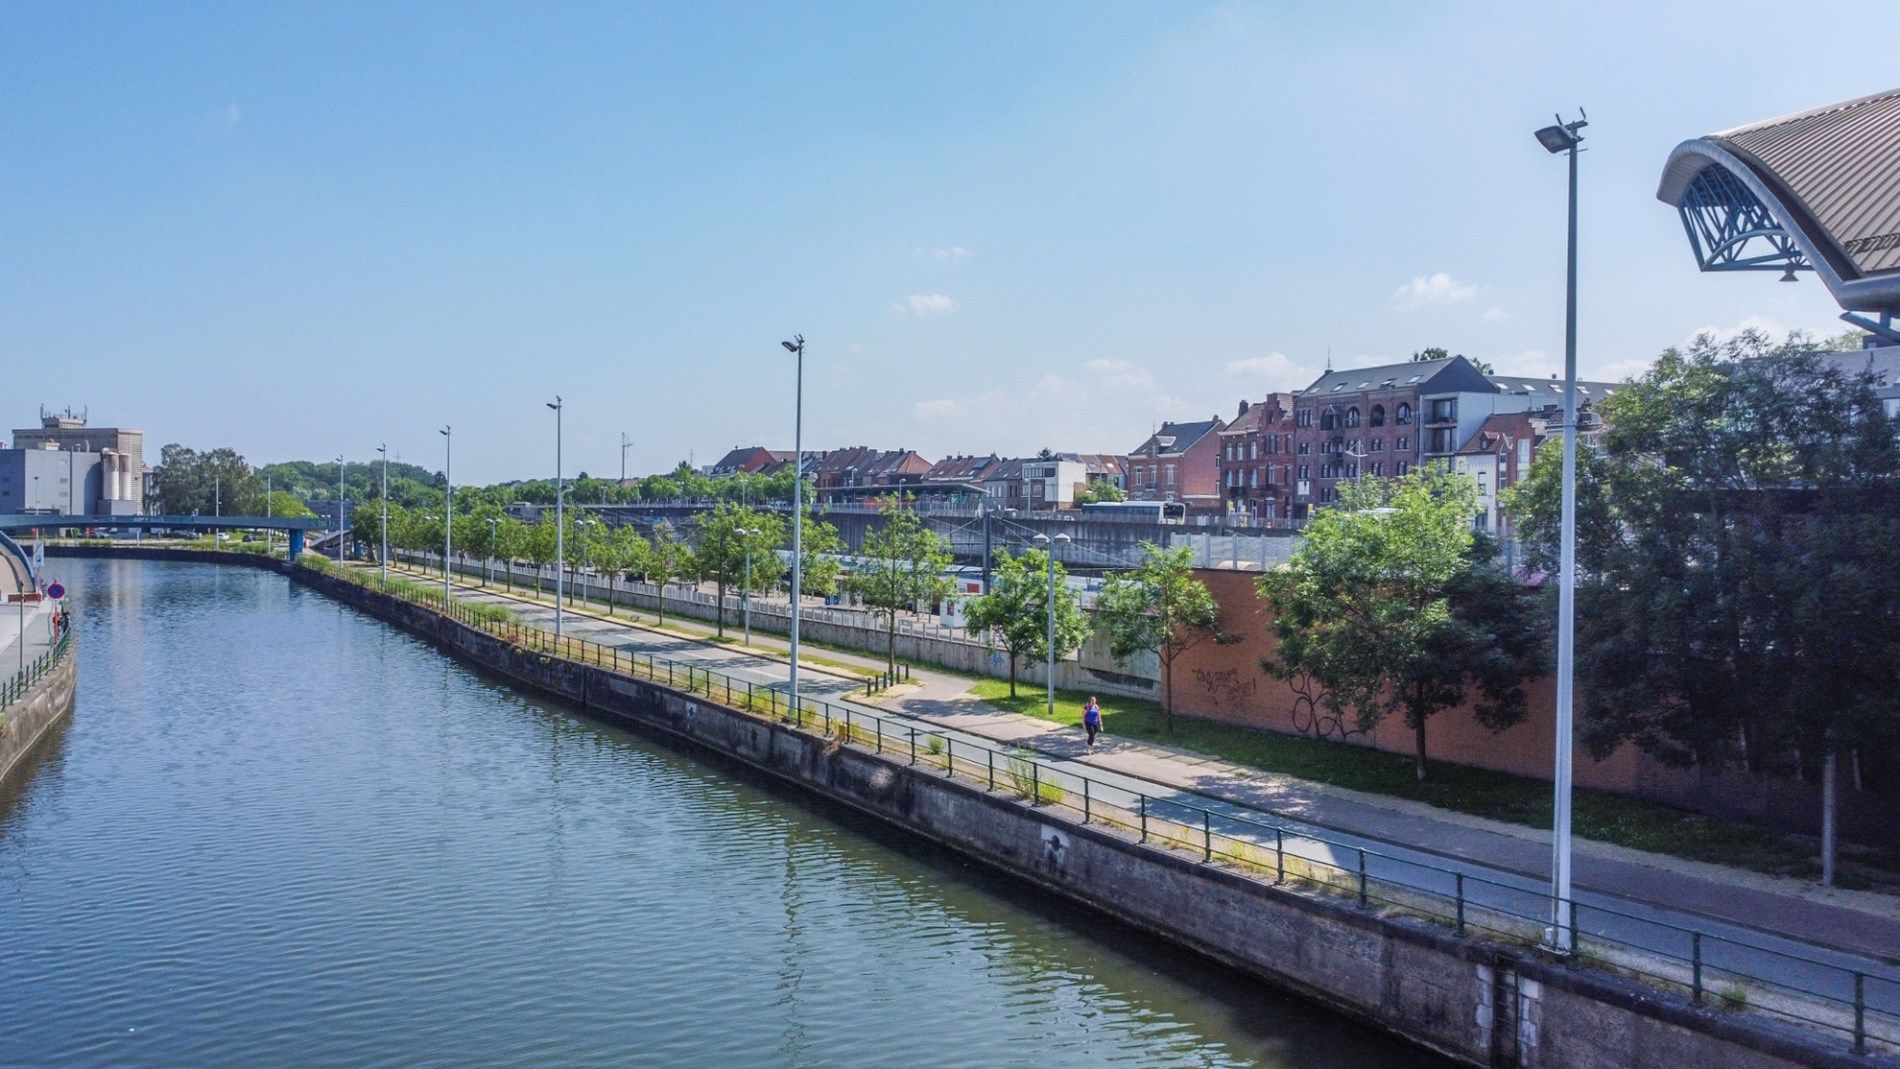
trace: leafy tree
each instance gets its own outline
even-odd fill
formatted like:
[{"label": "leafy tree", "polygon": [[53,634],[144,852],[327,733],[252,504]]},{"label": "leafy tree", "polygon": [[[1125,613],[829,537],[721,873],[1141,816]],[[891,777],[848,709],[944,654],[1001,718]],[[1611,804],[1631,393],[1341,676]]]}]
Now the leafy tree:
[{"label": "leafy tree", "polygon": [[[275,517],[292,518],[310,518],[315,516],[314,512],[299,499],[285,490],[273,490],[268,497],[269,504],[265,514]],[[380,499],[374,503],[380,509]],[[380,510],[377,514],[380,526]]]},{"label": "leafy tree", "polygon": [[[839,592],[842,567],[839,558],[846,548],[834,524],[815,518],[813,504],[809,500],[804,505],[805,515],[800,536],[801,546],[801,596],[827,597]],[[789,578],[789,568],[783,572]]]},{"label": "leafy tree", "polygon": [[[1436,360],[1448,359],[1454,355],[1447,349],[1443,347],[1430,347],[1414,352],[1410,358],[1410,362],[1424,362]],[[1466,357],[1480,373],[1489,375],[1494,373],[1492,365],[1487,361]]]},{"label": "leafy tree", "polygon": [[657,587],[658,621],[664,622],[666,586],[676,579],[693,574],[696,567],[692,548],[681,539],[671,523],[664,520],[655,525],[641,565],[645,578]]},{"label": "leafy tree", "polygon": [[[1900,545],[1900,448],[1870,373],[1821,360],[1798,334],[1779,345],[1754,331],[1722,343],[1708,336],[1664,353],[1646,374],[1599,404],[1607,425],[1597,448],[1581,450],[1578,537],[1577,644],[1584,742],[1600,758],[1626,741],[1672,766],[1740,764],[1754,772],[1809,774],[1818,763],[1824,789],[1822,878],[1832,878],[1835,847],[1832,822],[1839,756],[1882,744],[1900,734],[1900,571],[1891,567]],[[1560,457],[1550,447],[1507,501],[1536,562],[1549,569],[1557,551]]]},{"label": "leafy tree", "polygon": [[899,613],[948,595],[953,587],[946,574],[953,557],[940,537],[901,500],[887,503],[880,511],[881,522],[866,534],[853,572],[846,582],[847,588],[862,599],[874,615],[884,619],[887,633],[887,665],[894,670],[896,621]]},{"label": "leafy tree", "polygon": [[1354,712],[1363,731],[1398,711],[1414,735],[1417,779],[1428,779],[1427,721],[1436,713],[1462,704],[1474,688],[1479,694],[1474,710],[1480,722],[1496,732],[1519,722],[1527,715],[1522,681],[1539,667],[1543,636],[1534,599],[1494,562],[1495,545],[1471,532],[1477,489],[1469,477],[1427,464],[1395,480],[1357,480],[1342,485],[1340,507],[1322,510],[1309,522],[1304,541],[1288,563],[1260,577],[1259,589],[1273,610],[1278,652],[1262,666],[1277,679],[1309,676],[1325,688],[1323,701],[1336,713]]},{"label": "leafy tree", "polygon": [[1186,546],[1170,549],[1146,541],[1142,544],[1143,562],[1137,568],[1111,576],[1098,598],[1095,612],[1098,626],[1106,631],[1112,656],[1124,663],[1139,652],[1155,652],[1162,667],[1167,731],[1173,730],[1172,665],[1179,656],[1208,639],[1222,639],[1218,607],[1206,585],[1193,576],[1191,550]]},{"label": "leafy tree", "polygon": [[503,516],[496,526],[494,553],[504,565],[505,584],[511,591],[514,562],[526,554],[530,532],[527,525],[511,517]]},{"label": "leafy tree", "polygon": [[1078,505],[1118,502],[1124,501],[1128,498],[1124,489],[1115,483],[1107,480],[1090,480],[1077,492],[1075,500]]},{"label": "leafy tree", "polygon": [[[1050,594],[1047,551],[1031,548],[1018,556],[1004,555],[993,570],[991,591],[971,600],[967,608],[968,626],[975,630],[995,629],[1005,650],[1009,653],[1011,697],[1015,697],[1019,662],[1026,659],[1043,659],[1049,657]],[[1088,637],[1089,625],[1078,607],[1074,593],[1065,582],[1066,570],[1056,562],[1054,592],[1055,656],[1058,660],[1079,647]]]},{"label": "leafy tree", "polygon": [[776,551],[785,540],[784,524],[777,516],[759,512],[728,502],[723,502],[701,520],[697,558],[701,577],[715,582],[718,597],[717,633],[723,637],[725,599],[729,588],[738,588],[742,594],[775,586],[785,568]]},{"label": "leafy tree", "polygon": [[246,515],[263,513],[263,484],[241,455],[227,447],[201,453],[174,442],[161,448],[159,465],[153,469],[154,495],[160,512],[170,515]]}]

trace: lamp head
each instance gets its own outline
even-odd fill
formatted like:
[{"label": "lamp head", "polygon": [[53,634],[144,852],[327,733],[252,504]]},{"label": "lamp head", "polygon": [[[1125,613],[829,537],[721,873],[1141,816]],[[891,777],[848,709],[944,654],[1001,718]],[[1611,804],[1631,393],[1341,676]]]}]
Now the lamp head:
[{"label": "lamp head", "polygon": [[804,341],[802,335],[794,335],[793,341],[782,341],[783,347],[789,352],[797,353],[802,352]]},{"label": "lamp head", "polygon": [[1050,541],[1049,536],[1039,533],[1030,538],[1032,543],[1040,547],[1047,546]]},{"label": "lamp head", "polygon": [[1556,154],[1574,150],[1582,139],[1578,131],[1587,125],[1587,120],[1580,107],[1578,120],[1566,123],[1557,115],[1557,124],[1539,129],[1535,133],[1535,137],[1549,152]]},{"label": "lamp head", "polygon": [[559,411],[563,406],[563,400],[558,394],[555,401],[546,404],[547,409]]},{"label": "lamp head", "polygon": [[438,432],[445,436],[450,436],[452,428],[448,426],[445,426]]}]

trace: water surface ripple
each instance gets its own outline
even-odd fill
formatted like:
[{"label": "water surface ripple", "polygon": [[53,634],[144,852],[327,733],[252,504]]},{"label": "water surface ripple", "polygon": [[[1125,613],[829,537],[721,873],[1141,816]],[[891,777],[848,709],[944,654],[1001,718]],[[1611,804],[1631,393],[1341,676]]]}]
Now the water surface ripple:
[{"label": "water surface ripple", "polygon": [[409,637],[274,576],[227,565],[54,561],[78,601],[81,680],[78,711],[0,800],[0,1059],[6,1066],[502,1066],[1422,1066],[1436,1063],[1322,1011],[1258,987],[849,815],[499,687]]}]

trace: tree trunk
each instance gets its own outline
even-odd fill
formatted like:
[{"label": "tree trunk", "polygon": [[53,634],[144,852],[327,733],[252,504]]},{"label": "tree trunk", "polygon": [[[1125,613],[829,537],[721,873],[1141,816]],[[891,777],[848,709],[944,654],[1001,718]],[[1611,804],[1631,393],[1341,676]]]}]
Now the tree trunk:
[{"label": "tree trunk", "polygon": [[1164,688],[1163,705],[1166,731],[1169,735],[1173,735],[1172,668],[1172,657],[1164,657],[1162,662],[1164,682]]},{"label": "tree trunk", "polygon": [[894,673],[895,667],[895,659],[894,648],[896,627],[895,622],[895,611],[888,616],[887,643],[887,669]]},{"label": "tree trunk", "polygon": [[664,611],[664,594],[665,582],[662,580],[656,584],[658,622],[663,625],[665,620]]},{"label": "tree trunk", "polygon": [[1422,716],[1418,716],[1415,722],[1415,754],[1416,764],[1415,773],[1417,782],[1424,783],[1428,778],[1426,728],[1426,719]]},{"label": "tree trunk", "polygon": [[1417,703],[1414,707],[1415,722],[1416,778],[1417,782],[1424,783],[1428,780],[1426,716],[1424,706],[1424,686],[1421,682],[1417,688]]},{"label": "tree trunk", "polygon": [[724,615],[726,588],[723,580],[716,584],[716,637],[724,638]]},{"label": "tree trunk", "polygon": [[1825,887],[1835,885],[1836,866],[1838,765],[1838,756],[1831,744],[1823,761],[1821,849],[1822,871],[1821,881]]},{"label": "tree trunk", "polygon": [[1012,650],[1009,654],[1009,673],[1010,697],[1013,699],[1017,697],[1017,656]]}]

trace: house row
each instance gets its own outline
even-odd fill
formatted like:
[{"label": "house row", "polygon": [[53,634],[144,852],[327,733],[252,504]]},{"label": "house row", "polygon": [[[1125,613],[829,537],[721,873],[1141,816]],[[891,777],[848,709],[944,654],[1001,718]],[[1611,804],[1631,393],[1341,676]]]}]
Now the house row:
[{"label": "house row", "polygon": [[[1258,401],[1240,400],[1233,417],[1164,423],[1126,455],[1046,452],[1035,457],[1007,458],[994,454],[954,456],[931,462],[913,451],[857,447],[806,452],[804,472],[816,500],[834,503],[881,498],[895,489],[925,499],[990,503],[993,507],[1041,511],[1074,509],[1091,483],[1110,483],[1132,500],[1181,503],[1192,514],[1253,526],[1298,526],[1316,509],[1337,501],[1341,482],[1365,476],[1400,477],[1422,462],[1440,462],[1472,475],[1481,492],[1477,528],[1503,534],[1500,494],[1523,476],[1552,426],[1561,427],[1562,384],[1558,380],[1489,374],[1464,356],[1335,371],[1331,369],[1303,390],[1273,393]],[[776,472],[793,462],[792,454],[758,446],[735,449],[707,470],[711,475]],[[1579,405],[1586,410],[1618,388],[1613,383],[1579,383]]]}]

